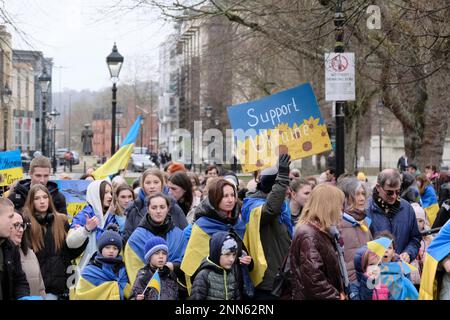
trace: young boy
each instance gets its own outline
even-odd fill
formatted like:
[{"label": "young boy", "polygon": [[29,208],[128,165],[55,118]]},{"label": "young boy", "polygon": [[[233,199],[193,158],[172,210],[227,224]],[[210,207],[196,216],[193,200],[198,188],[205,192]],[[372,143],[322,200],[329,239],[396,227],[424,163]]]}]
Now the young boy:
[{"label": "young boy", "polygon": [[145,256],[145,260],[147,263],[138,273],[132,289],[131,300],[178,300],[178,287],[176,274],[166,266],[168,254],[168,246],[166,242],[163,238],[155,236],[147,241],[144,248],[146,253]]},{"label": "young boy", "polygon": [[190,300],[240,300],[239,285],[235,270],[235,264],[237,248],[237,243],[234,237],[230,234],[226,232],[216,232],[210,240],[210,252],[209,257],[205,258],[199,268],[194,278]]},{"label": "young boy", "polygon": [[113,228],[106,230],[102,235],[98,241],[98,251],[94,259],[85,267],[77,284],[73,299],[84,300],[123,300],[128,297],[131,289],[123,260],[119,254],[122,249],[122,240],[120,234]]}]

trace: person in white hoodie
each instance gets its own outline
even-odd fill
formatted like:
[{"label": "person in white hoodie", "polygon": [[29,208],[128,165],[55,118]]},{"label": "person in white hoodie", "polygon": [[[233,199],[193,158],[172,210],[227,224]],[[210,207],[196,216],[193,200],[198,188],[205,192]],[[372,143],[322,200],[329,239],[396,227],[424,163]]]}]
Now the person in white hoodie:
[{"label": "person in white hoodie", "polygon": [[86,247],[77,266],[78,276],[97,251],[97,241],[101,236],[106,228],[110,224],[118,224],[114,213],[114,206],[112,203],[112,186],[107,180],[97,180],[88,185],[86,198],[87,204],[73,219],[70,230],[66,239],[67,246],[70,248],[79,248],[86,244],[87,239],[88,241]]}]

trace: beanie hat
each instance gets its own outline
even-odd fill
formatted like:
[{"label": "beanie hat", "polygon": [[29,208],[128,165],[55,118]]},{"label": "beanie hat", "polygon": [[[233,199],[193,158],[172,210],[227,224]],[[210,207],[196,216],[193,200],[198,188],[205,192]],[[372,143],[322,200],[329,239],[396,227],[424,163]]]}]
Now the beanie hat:
[{"label": "beanie hat", "polygon": [[417,221],[418,219],[422,219],[425,223],[425,228],[426,230],[429,229],[429,222],[427,218],[426,214],[423,208],[417,203],[411,203],[411,205],[414,210],[416,217]]},{"label": "beanie hat", "polygon": [[168,168],[167,170],[169,174],[172,174],[179,171],[186,172],[188,172],[187,171],[183,163],[175,162],[173,162]]},{"label": "beanie hat", "polygon": [[232,252],[236,253],[238,248],[236,240],[230,233],[221,231],[214,233],[210,240],[210,250],[209,259],[216,264],[220,266],[220,256]]},{"label": "beanie hat", "polygon": [[162,250],[168,253],[168,247],[167,243],[163,238],[156,236],[148,240],[145,244],[144,250],[145,254],[145,258],[144,256],[145,261],[149,260],[153,254],[160,250]]},{"label": "beanie hat", "polygon": [[107,230],[103,232],[103,233],[97,242],[98,249],[100,253],[102,252],[103,248],[109,245],[113,245],[117,247],[119,249],[119,253],[122,249],[123,243],[122,244],[122,239],[119,233],[111,229],[106,228],[108,229]]},{"label": "beanie hat", "polygon": [[232,183],[237,188],[239,185],[238,178],[233,174],[228,174],[224,176],[224,179]]},{"label": "beanie hat", "polygon": [[267,194],[271,192],[272,188],[275,183],[278,172],[278,171],[277,167],[270,167],[261,171],[259,181],[257,185],[257,190],[259,190]]}]

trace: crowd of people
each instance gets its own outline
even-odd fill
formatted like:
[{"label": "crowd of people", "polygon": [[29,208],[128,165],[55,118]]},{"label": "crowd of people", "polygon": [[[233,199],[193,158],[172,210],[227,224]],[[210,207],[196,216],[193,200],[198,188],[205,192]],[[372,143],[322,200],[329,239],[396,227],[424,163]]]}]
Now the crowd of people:
[{"label": "crowd of people", "polygon": [[[233,172],[211,164],[203,174],[190,173],[182,163],[165,161],[164,169],[149,168],[130,186],[120,174],[112,179],[96,180],[89,171],[81,179],[91,180],[86,193],[86,206],[72,218],[67,213],[66,200],[56,184],[50,180],[51,164],[49,159],[42,156],[34,158],[30,165],[29,178],[15,182],[0,200],[0,300],[31,299],[62,300],[268,300],[283,299],[306,300],[365,300],[450,299],[450,173],[437,171],[435,166],[427,166],[422,174],[405,159],[399,162],[399,169],[386,169],[379,173],[375,185],[370,185],[364,173],[336,175],[332,167],[318,177],[303,177],[298,169],[292,168],[289,155],[281,154],[276,166],[256,172],[246,184]],[[387,243],[380,254],[373,248],[372,243]],[[434,267],[429,267],[430,261],[435,261]]]}]

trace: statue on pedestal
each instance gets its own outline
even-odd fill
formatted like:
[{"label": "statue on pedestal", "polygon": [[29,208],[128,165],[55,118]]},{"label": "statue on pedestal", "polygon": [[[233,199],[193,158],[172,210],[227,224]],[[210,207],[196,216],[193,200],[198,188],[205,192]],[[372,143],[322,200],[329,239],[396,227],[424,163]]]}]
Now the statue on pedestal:
[{"label": "statue on pedestal", "polygon": [[84,154],[85,155],[91,155],[92,151],[92,146],[93,132],[90,128],[90,124],[85,124],[85,129],[82,131],[81,136],[81,140],[83,145],[82,150],[82,151]]}]

